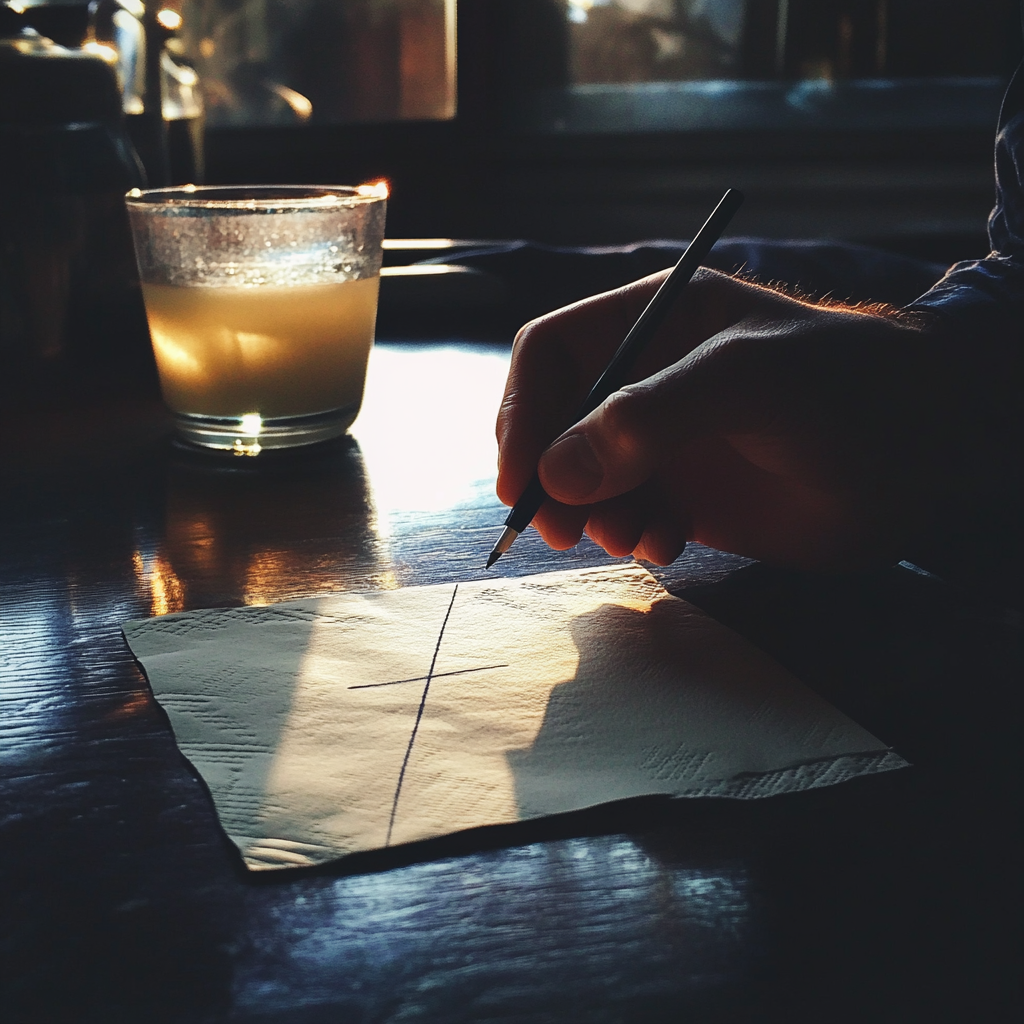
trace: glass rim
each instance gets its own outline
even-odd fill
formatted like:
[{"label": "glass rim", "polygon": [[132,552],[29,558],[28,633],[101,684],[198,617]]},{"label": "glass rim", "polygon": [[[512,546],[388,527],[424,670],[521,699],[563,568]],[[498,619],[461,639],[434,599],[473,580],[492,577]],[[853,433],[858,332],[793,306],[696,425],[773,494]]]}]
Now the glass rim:
[{"label": "glass rim", "polygon": [[329,185],[184,185],[147,189],[132,188],[124,197],[127,206],[152,212],[184,209],[265,212],[287,209],[313,209],[322,210],[383,202],[388,198],[388,185],[385,180],[357,186]]}]

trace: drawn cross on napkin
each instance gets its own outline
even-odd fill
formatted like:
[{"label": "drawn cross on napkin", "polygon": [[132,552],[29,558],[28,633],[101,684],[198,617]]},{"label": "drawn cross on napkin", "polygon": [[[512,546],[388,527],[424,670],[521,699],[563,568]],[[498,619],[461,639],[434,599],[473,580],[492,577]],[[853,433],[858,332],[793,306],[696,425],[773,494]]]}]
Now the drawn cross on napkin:
[{"label": "drawn cross on napkin", "polygon": [[[636,563],[593,569],[383,592],[326,596],[265,607],[197,611],[125,624],[124,632],[172,726],[180,749],[207,783],[222,826],[252,870],[307,866],[390,844],[409,843],[480,826],[516,822],[642,795],[755,798],[842,782],[850,777],[902,767],[907,762],[742,638],[664,589]],[[434,650],[427,677],[421,675],[424,656]],[[423,681],[422,691],[396,684]]]}]

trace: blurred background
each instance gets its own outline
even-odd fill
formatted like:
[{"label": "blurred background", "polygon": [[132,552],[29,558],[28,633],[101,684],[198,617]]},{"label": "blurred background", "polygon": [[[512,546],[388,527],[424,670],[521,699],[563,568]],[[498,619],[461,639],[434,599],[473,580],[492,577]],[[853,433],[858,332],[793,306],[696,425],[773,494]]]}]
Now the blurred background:
[{"label": "blurred background", "polygon": [[[943,261],[985,252],[984,225],[992,197],[991,150],[1000,96],[1022,50],[1017,0],[562,0],[165,0],[154,14],[161,28],[164,116],[178,125],[172,162],[178,180],[226,182],[353,182],[386,177],[392,188],[389,235],[487,239],[527,237],[556,244],[606,244],[656,237],[688,237],[726,185],[746,190],[749,200],[733,227],[733,234],[848,239]],[[22,0],[26,22],[65,45],[108,46],[115,55],[128,117],[140,114],[145,81],[144,7],[140,0],[46,3]]]}]

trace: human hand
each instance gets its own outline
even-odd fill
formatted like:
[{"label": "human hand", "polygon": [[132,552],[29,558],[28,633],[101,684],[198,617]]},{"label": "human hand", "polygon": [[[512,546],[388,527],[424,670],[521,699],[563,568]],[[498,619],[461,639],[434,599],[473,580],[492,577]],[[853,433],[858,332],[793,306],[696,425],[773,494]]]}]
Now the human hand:
[{"label": "human hand", "polygon": [[549,496],[533,523],[551,547],[566,548],[577,542],[584,530],[613,556],[629,554],[661,564],[672,562],[690,540],[779,564],[810,568],[845,568],[894,561],[914,533],[926,529],[930,506],[943,487],[948,467],[944,452],[954,375],[926,321],[892,312],[813,304],[711,271],[701,271],[691,282],[634,368],[634,380],[575,426],[571,417],[665,276],[660,274],[570,306],[526,325],[518,335],[497,426],[499,449],[498,495],[505,504],[515,503],[536,469]]}]

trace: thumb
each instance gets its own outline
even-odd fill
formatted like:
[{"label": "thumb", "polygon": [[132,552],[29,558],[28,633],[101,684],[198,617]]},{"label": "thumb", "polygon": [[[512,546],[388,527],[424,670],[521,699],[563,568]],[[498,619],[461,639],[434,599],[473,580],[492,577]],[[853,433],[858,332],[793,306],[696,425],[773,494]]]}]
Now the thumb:
[{"label": "thumb", "polygon": [[[793,387],[801,380],[797,364],[802,348],[785,345],[780,357],[777,328],[766,328],[764,324],[742,321],[696,348],[676,363],[643,380],[614,392],[603,404],[555,440],[542,454],[537,469],[547,495],[566,505],[593,504],[629,492],[651,478],[688,443],[708,435],[761,430],[797,402]],[[799,341],[798,332],[789,329],[781,337]],[[776,345],[764,343],[774,337]]]},{"label": "thumb", "polygon": [[547,494],[558,502],[571,505],[599,502],[632,490],[650,478],[682,443],[681,433],[686,433],[679,404],[679,374],[664,371],[654,377],[614,392],[604,403],[557,439],[542,453],[537,471]]}]

